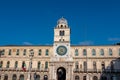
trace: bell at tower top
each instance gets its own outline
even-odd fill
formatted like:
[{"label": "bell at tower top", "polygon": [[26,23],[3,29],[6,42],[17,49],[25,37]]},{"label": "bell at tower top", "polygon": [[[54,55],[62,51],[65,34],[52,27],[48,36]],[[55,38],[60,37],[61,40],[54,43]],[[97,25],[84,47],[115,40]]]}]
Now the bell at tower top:
[{"label": "bell at tower top", "polygon": [[57,23],[58,24],[63,24],[67,25],[68,24],[66,19],[62,17],[62,18],[59,19]]}]

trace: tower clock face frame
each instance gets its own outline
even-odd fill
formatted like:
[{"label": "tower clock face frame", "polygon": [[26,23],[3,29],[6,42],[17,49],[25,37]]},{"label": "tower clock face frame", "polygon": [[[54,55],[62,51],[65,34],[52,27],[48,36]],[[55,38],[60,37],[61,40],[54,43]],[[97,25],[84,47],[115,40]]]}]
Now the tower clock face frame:
[{"label": "tower clock face frame", "polygon": [[58,46],[56,50],[57,54],[61,56],[65,55],[67,52],[67,48],[65,46],[61,45],[62,46]]}]

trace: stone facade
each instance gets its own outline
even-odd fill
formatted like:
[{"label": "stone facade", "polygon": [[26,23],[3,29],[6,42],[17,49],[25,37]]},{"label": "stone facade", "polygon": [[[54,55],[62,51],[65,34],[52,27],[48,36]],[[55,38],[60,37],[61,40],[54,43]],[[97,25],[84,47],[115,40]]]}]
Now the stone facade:
[{"label": "stone facade", "polygon": [[[120,46],[118,45],[98,46],[89,46],[71,45],[70,42],[70,29],[68,25],[67,20],[63,18],[62,18],[58,20],[57,25],[54,29],[54,41],[53,45],[33,46],[0,46],[0,80],[27,80],[28,78],[29,72],[31,76],[31,80],[120,80]],[[30,51],[34,52],[33,53],[33,55],[30,59]]]}]

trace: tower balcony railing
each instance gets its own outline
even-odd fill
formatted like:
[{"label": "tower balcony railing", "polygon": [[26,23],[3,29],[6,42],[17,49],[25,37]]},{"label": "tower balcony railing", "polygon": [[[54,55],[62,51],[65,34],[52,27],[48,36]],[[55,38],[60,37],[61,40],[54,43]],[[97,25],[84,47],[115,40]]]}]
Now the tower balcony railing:
[{"label": "tower balcony railing", "polygon": [[86,72],[91,73],[120,73],[120,69],[113,69],[115,70],[107,69],[102,69],[104,70],[100,69],[81,69],[77,68],[79,69],[74,69],[73,72],[76,73],[88,73]]}]

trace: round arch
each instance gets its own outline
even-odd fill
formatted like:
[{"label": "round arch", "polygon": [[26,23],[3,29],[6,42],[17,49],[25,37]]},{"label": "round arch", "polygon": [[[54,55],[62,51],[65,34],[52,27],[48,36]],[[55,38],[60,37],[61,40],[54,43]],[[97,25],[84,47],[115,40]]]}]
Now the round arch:
[{"label": "round arch", "polygon": [[8,80],[8,75],[6,74],[5,73],[4,80]]},{"label": "round arch", "polygon": [[57,70],[57,80],[66,80],[66,69],[63,67],[59,67]]},{"label": "round arch", "polygon": [[17,80],[17,78],[16,74],[13,74],[12,79],[13,80]]},{"label": "round arch", "polygon": [[75,80],[80,80],[79,76],[77,74],[75,77]]},{"label": "round arch", "polygon": [[36,75],[36,80],[40,80],[40,75]]},{"label": "round arch", "polygon": [[48,76],[46,75],[44,75],[44,80],[48,80]]},{"label": "round arch", "polygon": [[93,80],[98,80],[98,77],[97,76],[93,76]]},{"label": "round arch", "polygon": [[22,80],[24,80],[24,75],[20,75],[19,79]]}]

